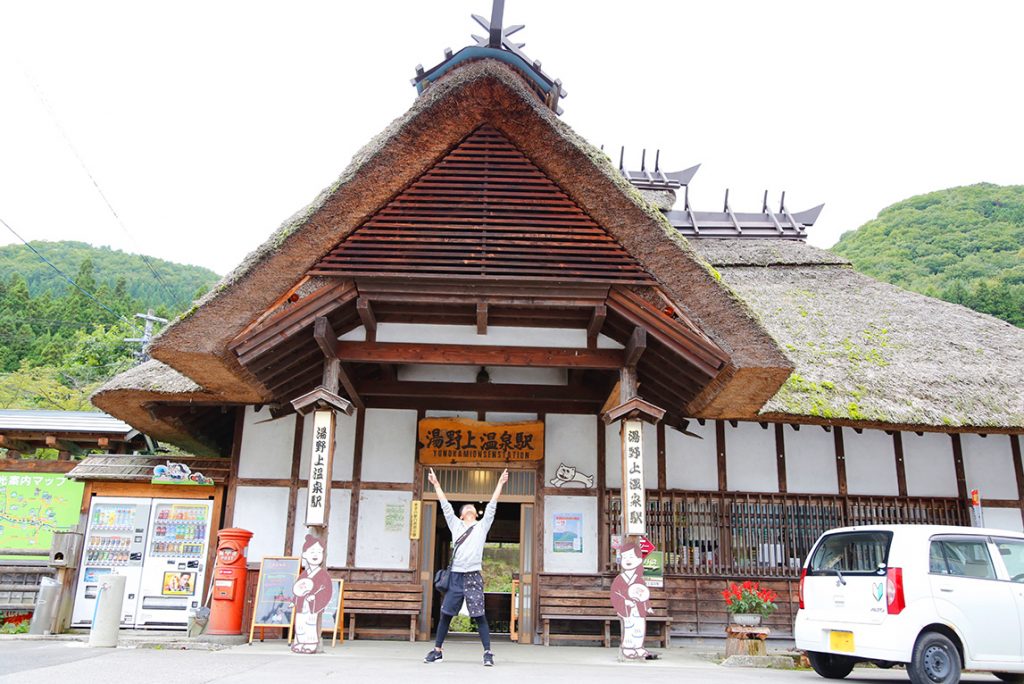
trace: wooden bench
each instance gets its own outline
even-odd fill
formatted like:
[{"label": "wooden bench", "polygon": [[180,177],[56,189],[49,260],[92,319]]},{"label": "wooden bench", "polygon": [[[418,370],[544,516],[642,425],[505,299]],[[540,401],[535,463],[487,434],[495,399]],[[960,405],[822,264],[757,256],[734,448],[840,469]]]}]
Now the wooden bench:
[{"label": "wooden bench", "polygon": [[[539,614],[543,624],[543,644],[548,647],[552,639],[586,641],[601,640],[604,647],[611,647],[611,622],[620,620],[611,603],[609,592],[568,588],[547,588],[540,591]],[[647,618],[647,624],[655,623],[661,627],[658,641],[663,647],[668,648],[670,636],[671,617],[668,612],[668,601],[663,594],[652,592],[651,605],[653,611]],[[566,621],[590,621],[603,622],[603,634],[555,634],[551,632],[550,623],[555,620]]]},{"label": "wooden bench", "polygon": [[[352,583],[346,582],[344,588],[344,604],[349,623],[348,627],[349,639],[354,640],[357,634],[370,635],[389,635],[408,636],[410,642],[416,640],[418,618],[421,612],[422,602],[422,584],[376,583]],[[407,628],[357,627],[357,618],[359,614],[368,615],[404,615],[409,617],[409,624]]]}]

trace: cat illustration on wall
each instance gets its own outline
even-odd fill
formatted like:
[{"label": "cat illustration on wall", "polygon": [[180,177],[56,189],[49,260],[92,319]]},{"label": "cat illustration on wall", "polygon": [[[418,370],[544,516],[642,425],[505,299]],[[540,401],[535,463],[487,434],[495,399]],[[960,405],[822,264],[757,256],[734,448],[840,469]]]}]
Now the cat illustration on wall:
[{"label": "cat illustration on wall", "polygon": [[592,488],[594,485],[594,477],[591,475],[586,475],[578,472],[576,467],[560,463],[556,471],[556,476],[549,481],[552,486],[559,488],[564,488],[576,485],[580,485],[584,488]]}]

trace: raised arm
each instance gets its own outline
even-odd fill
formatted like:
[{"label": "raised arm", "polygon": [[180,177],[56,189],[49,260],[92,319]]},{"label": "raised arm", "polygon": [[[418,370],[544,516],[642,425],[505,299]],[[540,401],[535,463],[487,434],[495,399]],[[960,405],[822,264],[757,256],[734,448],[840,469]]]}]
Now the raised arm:
[{"label": "raised arm", "polygon": [[428,474],[428,481],[433,487],[438,498],[441,510],[447,524],[453,535],[457,533],[459,526],[458,518],[455,515],[451,505],[446,498],[435,474],[431,467]]},{"label": "raised arm", "polygon": [[498,482],[489,502],[496,505],[505,484],[507,483],[509,476],[507,467],[499,477]]},{"label": "raised arm", "polygon": [[444,494],[437,478],[432,468],[429,468],[428,481],[434,488],[436,494],[440,502],[447,503],[447,500]]}]

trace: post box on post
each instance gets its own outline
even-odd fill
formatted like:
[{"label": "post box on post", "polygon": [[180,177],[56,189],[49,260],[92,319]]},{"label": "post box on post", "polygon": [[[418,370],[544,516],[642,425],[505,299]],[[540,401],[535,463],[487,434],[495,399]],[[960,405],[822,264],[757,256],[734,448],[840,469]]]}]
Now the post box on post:
[{"label": "post box on post", "polygon": [[247,575],[246,550],[253,533],[238,527],[219,530],[217,552],[211,587],[212,600],[210,617],[206,633],[216,635],[242,635],[242,617],[245,601]]}]

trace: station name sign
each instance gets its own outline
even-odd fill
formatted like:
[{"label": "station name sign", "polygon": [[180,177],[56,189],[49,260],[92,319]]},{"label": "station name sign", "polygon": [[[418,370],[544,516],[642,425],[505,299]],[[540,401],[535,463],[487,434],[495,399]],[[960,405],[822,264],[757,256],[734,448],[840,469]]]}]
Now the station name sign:
[{"label": "station name sign", "polygon": [[418,434],[418,450],[420,463],[428,465],[439,465],[465,463],[499,463],[517,461],[536,461],[544,458],[544,424],[540,421],[509,423],[494,423],[458,418],[427,418],[419,421]]}]

